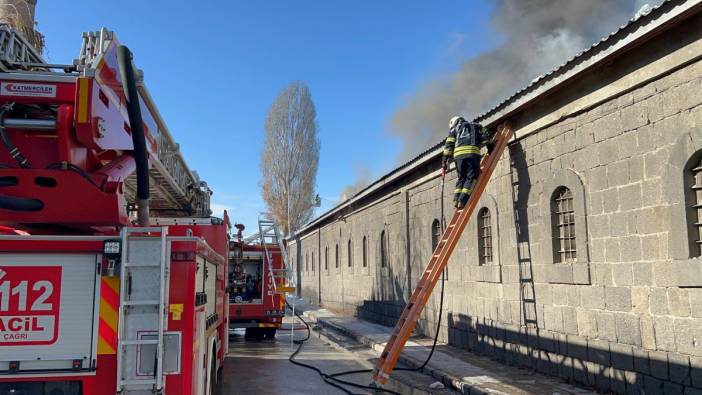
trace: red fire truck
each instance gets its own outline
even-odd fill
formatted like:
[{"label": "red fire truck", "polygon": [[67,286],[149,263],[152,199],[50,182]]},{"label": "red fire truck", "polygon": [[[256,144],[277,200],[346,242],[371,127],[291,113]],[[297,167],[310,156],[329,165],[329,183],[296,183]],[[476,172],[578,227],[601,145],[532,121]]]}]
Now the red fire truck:
[{"label": "red fire truck", "polygon": [[295,290],[287,285],[289,281],[284,246],[280,245],[282,240],[273,221],[267,220],[259,220],[259,232],[245,239],[242,237],[243,225],[236,225],[239,230],[236,240],[230,242],[229,265],[229,329],[245,328],[246,337],[254,339],[273,338],[281,325],[285,314],[285,293]]},{"label": "red fire truck", "polygon": [[228,298],[226,294],[229,220],[210,217],[209,199],[212,192],[187,166],[132,61],[130,52],[107,30],[84,34],[80,57],[71,65],[48,65],[17,31],[2,24],[0,28],[0,219],[0,351],[0,394],[54,395],[153,394],[211,394],[227,349]]}]

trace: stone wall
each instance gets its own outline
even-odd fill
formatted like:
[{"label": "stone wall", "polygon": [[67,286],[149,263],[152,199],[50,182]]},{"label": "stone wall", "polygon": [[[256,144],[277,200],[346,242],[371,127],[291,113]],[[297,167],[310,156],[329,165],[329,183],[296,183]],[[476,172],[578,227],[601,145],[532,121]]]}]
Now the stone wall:
[{"label": "stone wall", "polygon": [[[446,274],[444,311],[438,337],[449,344],[489,356],[499,361],[532,367],[549,374],[617,393],[702,393],[702,265],[696,243],[691,172],[702,156],[702,63],[699,59],[662,75],[514,141],[505,152],[478,207],[489,208],[494,261],[480,266],[478,219],[471,219],[450,261]],[[290,247],[301,268],[302,297],[386,325],[394,325],[432,251],[432,222],[442,216],[441,180],[437,173],[438,158],[432,158],[413,177],[393,185],[335,219],[305,231]],[[695,31],[679,29],[651,42],[648,47],[613,60],[601,74],[583,77],[579,83],[597,81],[602,86],[646,63],[686,49],[689,42],[700,42],[701,19],[697,16]],[[572,191],[577,259],[560,263],[554,250],[553,193],[563,186]],[[417,328],[430,337],[436,333],[440,293],[437,286]],[[452,213],[453,173],[447,177],[443,195],[447,221]],[[547,112],[572,98],[572,91],[563,97],[550,97],[538,111]],[[387,261],[382,266],[380,233],[387,234]],[[515,117],[517,126],[539,116],[533,113]],[[363,264],[363,238],[366,242],[366,268]],[[310,270],[305,269],[304,258],[310,254]],[[315,253],[315,271],[311,270],[311,253]],[[339,249],[339,268],[336,264],[336,245]],[[325,249],[330,257],[325,271]],[[352,252],[349,265],[348,242]]]}]

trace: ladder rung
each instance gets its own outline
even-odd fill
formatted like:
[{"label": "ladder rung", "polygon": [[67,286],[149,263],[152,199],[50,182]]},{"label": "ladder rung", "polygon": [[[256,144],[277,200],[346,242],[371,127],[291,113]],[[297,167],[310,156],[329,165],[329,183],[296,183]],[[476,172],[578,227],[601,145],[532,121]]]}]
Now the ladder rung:
[{"label": "ladder rung", "polygon": [[157,300],[130,300],[126,301],[122,301],[125,306],[145,306],[154,305],[158,305],[161,303]]},{"label": "ladder rung", "polygon": [[143,264],[133,263],[124,263],[123,266],[127,268],[131,268],[136,267],[138,268],[143,267],[143,268],[150,267],[160,267],[160,264],[156,263]]},{"label": "ladder rung", "polygon": [[142,380],[121,380],[120,383],[123,386],[134,386],[151,385],[156,384],[156,380],[154,379],[144,379]]},{"label": "ladder rung", "polygon": [[124,346],[137,345],[145,345],[158,344],[158,340],[124,340],[120,341],[120,344]]}]

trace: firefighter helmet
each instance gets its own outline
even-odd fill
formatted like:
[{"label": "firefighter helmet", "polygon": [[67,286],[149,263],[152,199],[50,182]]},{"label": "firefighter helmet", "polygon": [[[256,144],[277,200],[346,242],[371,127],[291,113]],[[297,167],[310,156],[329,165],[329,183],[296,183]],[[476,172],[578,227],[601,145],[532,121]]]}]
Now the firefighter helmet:
[{"label": "firefighter helmet", "polygon": [[464,121],[464,119],[460,116],[455,116],[450,120],[449,125],[449,129],[453,129],[458,123]]}]

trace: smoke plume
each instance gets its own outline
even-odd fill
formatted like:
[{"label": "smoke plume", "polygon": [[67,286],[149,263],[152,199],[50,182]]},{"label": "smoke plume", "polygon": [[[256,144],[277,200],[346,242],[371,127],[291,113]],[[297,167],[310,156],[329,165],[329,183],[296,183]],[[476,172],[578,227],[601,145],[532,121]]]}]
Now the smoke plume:
[{"label": "smoke plume", "polygon": [[[390,121],[390,132],[401,138],[405,145],[400,160],[405,160],[441,140],[446,135],[450,116],[462,115],[469,120],[482,113],[541,74],[547,72],[627,22],[642,4],[642,0],[493,0],[496,7],[490,21],[495,31],[504,39],[498,47],[482,55],[466,60],[457,71],[450,75],[442,76],[426,83],[408,97],[402,107],[397,110]],[[466,23],[470,23],[471,15],[465,15]],[[657,4],[660,0],[650,1]]]}]

